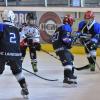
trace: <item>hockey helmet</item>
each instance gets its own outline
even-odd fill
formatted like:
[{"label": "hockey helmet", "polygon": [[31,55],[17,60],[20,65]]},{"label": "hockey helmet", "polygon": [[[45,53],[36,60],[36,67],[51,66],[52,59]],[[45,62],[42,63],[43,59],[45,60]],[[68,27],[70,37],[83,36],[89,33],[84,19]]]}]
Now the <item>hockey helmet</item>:
[{"label": "hockey helmet", "polygon": [[13,11],[11,10],[4,10],[1,16],[2,16],[2,20],[4,21],[5,20],[10,22],[13,23],[15,19],[15,15]]},{"label": "hockey helmet", "polygon": [[94,13],[91,11],[87,11],[86,13],[85,11],[84,18],[85,19],[94,19]]},{"label": "hockey helmet", "polygon": [[30,20],[31,19],[36,20],[37,19],[36,14],[36,12],[29,12],[28,14],[27,12],[26,19],[26,20]]},{"label": "hockey helmet", "polygon": [[75,21],[72,15],[69,14],[67,15],[63,18],[63,24],[69,23],[67,24],[73,25],[73,21],[74,23]]}]

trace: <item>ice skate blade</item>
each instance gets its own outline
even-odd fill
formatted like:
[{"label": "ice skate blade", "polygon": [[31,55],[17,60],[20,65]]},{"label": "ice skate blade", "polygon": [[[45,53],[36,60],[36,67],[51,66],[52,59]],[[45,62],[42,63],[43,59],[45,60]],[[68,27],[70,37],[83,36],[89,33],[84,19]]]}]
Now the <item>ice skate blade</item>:
[{"label": "ice skate blade", "polygon": [[63,87],[70,88],[77,87],[77,84],[73,83],[74,84],[63,83]]},{"label": "ice skate blade", "polygon": [[34,72],[34,74],[37,74],[37,72]]},{"label": "ice skate blade", "polygon": [[23,97],[23,99],[28,100],[29,99],[28,95],[22,95]]},{"label": "ice skate blade", "polygon": [[33,72],[36,73],[38,72],[38,69],[33,69]]}]

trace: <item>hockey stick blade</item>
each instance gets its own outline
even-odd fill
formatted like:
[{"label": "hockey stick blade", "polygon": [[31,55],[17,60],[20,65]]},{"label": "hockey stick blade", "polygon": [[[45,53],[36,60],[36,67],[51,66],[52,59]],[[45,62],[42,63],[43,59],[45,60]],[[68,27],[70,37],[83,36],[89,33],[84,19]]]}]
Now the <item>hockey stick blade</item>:
[{"label": "hockey stick blade", "polygon": [[91,67],[87,65],[85,66],[77,68],[75,66],[74,68],[79,71],[82,70],[89,69]]},{"label": "hockey stick blade", "polygon": [[22,67],[23,70],[35,76],[47,81],[58,81],[58,79],[51,79],[45,78],[32,72],[27,70],[23,68]]}]

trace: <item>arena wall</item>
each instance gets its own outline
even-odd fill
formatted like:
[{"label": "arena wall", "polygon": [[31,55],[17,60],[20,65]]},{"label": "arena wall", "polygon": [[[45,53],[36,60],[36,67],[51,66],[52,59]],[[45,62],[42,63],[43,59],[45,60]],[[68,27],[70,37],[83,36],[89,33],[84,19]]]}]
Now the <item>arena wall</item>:
[{"label": "arena wall", "polygon": [[[52,12],[54,12],[59,18],[59,23],[55,23],[55,24],[59,24],[62,19],[62,17],[66,15],[67,13],[71,13],[75,17],[76,21],[73,28],[74,28],[74,31],[78,30],[77,29],[78,23],[83,16],[83,13],[88,10],[90,10],[94,12],[95,12],[95,16],[96,22],[97,20],[100,24],[100,8],[84,8],[72,7],[74,8],[70,7],[18,7],[14,6],[16,7],[12,6],[14,7],[0,7],[0,13],[5,9],[9,9],[15,11],[17,16],[18,17],[16,21],[20,21],[20,23],[24,22],[25,20],[25,16],[27,12],[32,11],[36,11],[37,17],[37,23],[38,25],[42,24],[40,22],[41,17],[47,13],[48,12],[50,12],[49,15]],[[78,54],[84,54],[84,50],[82,46],[74,46],[71,50],[73,53]],[[42,39],[44,38],[41,38],[41,42],[42,46],[43,49],[49,51],[53,51],[52,45],[47,43]],[[97,55],[100,55],[100,48],[98,48],[97,53]],[[54,18],[50,15],[52,17],[52,20],[55,22]],[[45,19],[46,18],[42,19],[45,23]],[[49,32],[51,31],[52,32],[55,30],[50,30]],[[45,29],[45,31],[48,31],[48,29]],[[47,16],[50,20],[49,16],[48,14],[48,16]],[[46,32],[47,33],[48,35],[48,32]],[[47,22],[47,19],[46,20]],[[19,22],[18,23],[19,25]],[[50,33],[49,34],[50,36]]]}]

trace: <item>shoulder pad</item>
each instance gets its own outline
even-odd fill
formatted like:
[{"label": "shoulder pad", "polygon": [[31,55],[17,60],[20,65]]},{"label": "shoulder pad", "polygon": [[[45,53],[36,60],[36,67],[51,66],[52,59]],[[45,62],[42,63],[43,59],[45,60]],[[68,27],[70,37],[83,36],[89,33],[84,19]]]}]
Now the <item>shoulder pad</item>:
[{"label": "shoulder pad", "polygon": [[65,24],[62,26],[62,30],[68,32],[72,32],[72,29],[70,25],[69,24]]},{"label": "shoulder pad", "polygon": [[96,34],[100,34],[100,24],[96,22],[94,25],[94,30]]},{"label": "shoulder pad", "polygon": [[84,25],[86,24],[84,20],[80,22],[79,23],[78,29],[79,28],[80,30],[83,26]]}]

